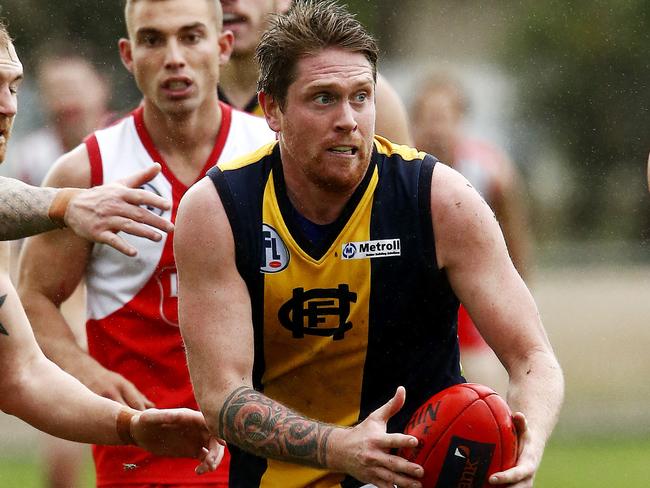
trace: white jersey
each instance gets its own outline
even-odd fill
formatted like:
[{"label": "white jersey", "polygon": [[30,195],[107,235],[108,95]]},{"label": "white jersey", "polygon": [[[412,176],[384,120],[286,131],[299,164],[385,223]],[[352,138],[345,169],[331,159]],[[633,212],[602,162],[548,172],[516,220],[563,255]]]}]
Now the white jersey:
[{"label": "white jersey", "polygon": [[[173,252],[173,235],[167,234],[159,243],[129,235],[121,235],[139,251],[136,257],[126,257],[107,245],[95,244],[86,272],[88,319],[87,326],[89,353],[106,368],[119,373],[130,381],[159,408],[184,407],[198,409],[193,394],[178,324],[176,267]],[[144,125],[142,106],[110,128],[97,131],[85,140],[91,166],[91,180],[93,186],[122,179],[157,162],[162,165],[162,172],[143,187],[173,202],[172,209],[164,212],[156,209],[163,218],[174,222],[180,200],[188,188],[176,178],[155,147]],[[98,485],[118,483],[197,483],[193,470],[196,460],[159,458],[137,448],[126,446],[94,446]],[[243,155],[274,139],[275,135],[263,120],[235,110],[221,103],[222,124],[213,149],[199,177],[214,165]],[[227,462],[224,468],[201,479],[201,483],[227,478]],[[123,468],[124,463],[136,464],[139,469],[126,473]]]}]

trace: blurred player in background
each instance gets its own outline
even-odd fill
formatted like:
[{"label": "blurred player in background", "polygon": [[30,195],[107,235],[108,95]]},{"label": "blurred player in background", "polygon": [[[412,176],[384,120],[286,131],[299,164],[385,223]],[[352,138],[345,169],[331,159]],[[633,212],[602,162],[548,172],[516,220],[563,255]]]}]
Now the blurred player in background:
[{"label": "blurred player in background", "polygon": [[[525,278],[530,262],[530,235],[527,220],[527,213],[522,195],[522,183],[516,168],[504,152],[491,143],[468,136],[464,124],[468,110],[469,102],[463,86],[456,80],[447,74],[437,74],[427,78],[417,86],[410,113],[416,147],[436,156],[439,160],[445,162],[465,176],[493,210],[504,234],[510,256],[518,272]],[[489,385],[501,393],[505,393],[507,375],[493,353],[478,332],[465,308],[461,306],[459,313],[459,334],[463,371],[468,380]]]},{"label": "blurred player in background", "polygon": [[[196,407],[177,319],[177,277],[171,237],[156,244],[139,239],[129,240],[140,251],[136,260],[126,259],[105,246],[95,245],[65,230],[29,239],[23,252],[19,289],[40,344],[53,360],[96,392],[137,409],[148,407]],[[113,181],[135,170],[161,162],[163,173],[146,186],[149,190],[173,201],[173,208],[161,217],[173,222],[179,200],[188,188],[216,163],[238,157],[275,138],[264,120],[235,110],[217,99],[217,86],[221,65],[227,61],[232,47],[232,33],[222,31],[222,14],[219,0],[131,0],[126,2],[125,15],[128,37],[119,41],[120,54],[125,67],[132,73],[143,96],[143,104],[119,122],[90,136],[84,144],[60,158],[45,182],[50,185],[87,187]],[[227,461],[215,474],[197,479],[192,460],[155,457],[133,447],[93,447],[98,486],[126,486],[159,485],[184,487],[198,485],[227,486]],[[87,334],[89,354],[77,345],[57,307],[85,276],[88,306]],[[137,466],[125,472],[124,462]]]},{"label": "blurred player in background", "polygon": [[[230,62],[223,67],[219,88],[219,97],[236,108],[260,116],[264,116],[258,103],[257,94],[258,65],[254,58],[254,52],[267,25],[270,14],[285,13],[292,4],[292,0],[221,0],[224,13],[224,27],[234,32],[235,40]],[[385,78],[379,75],[377,82],[377,133],[397,143],[411,145],[412,139],[409,131],[407,114],[403,104],[397,93]]]},{"label": "blurred player in background", "polygon": [[547,440],[556,422],[563,396],[563,376],[543,328],[535,302],[511,262],[500,229],[490,209],[459,173],[424,153],[374,135],[377,46],[374,40],[346,9],[331,1],[296,1],[286,15],[277,17],[264,34],[255,54],[260,64],[259,99],[269,125],[278,135],[278,140],[240,159],[215,167],[185,195],[179,208],[175,240],[179,279],[179,317],[196,397],[212,430],[228,441],[232,453],[231,478],[232,486],[300,488],[306,487],[419,486],[422,468],[395,455],[392,449],[417,445],[417,439],[401,434],[412,413],[434,393],[461,381],[456,325],[459,299],[465,303],[509,373],[508,401],[515,414],[521,448],[516,468],[492,475],[492,484],[531,488]]},{"label": "blurred player in background", "polygon": [[[139,412],[94,394],[47,359],[38,346],[9,276],[8,267],[8,246],[3,242],[0,246],[0,370],[0,409],[54,435],[81,442],[94,442],[119,445],[136,445],[163,455],[197,457],[204,460],[198,472],[215,468],[223,450],[214,439],[210,440],[201,413],[185,409]],[[159,209],[168,208],[168,203],[158,196],[116,184],[96,190],[38,188],[0,176],[0,240],[17,238],[67,225],[84,235],[106,238],[106,218],[99,218],[84,209],[85,204],[98,205],[107,204],[106,212],[112,219],[113,229],[120,229],[120,217],[129,198]],[[4,160],[17,108],[17,93],[23,77],[23,69],[5,26],[0,21],[0,163]],[[145,210],[127,205],[132,217],[169,231],[169,224]],[[145,183],[158,173],[157,168],[136,174],[126,181],[127,185],[138,186]],[[139,226],[129,219],[131,231],[137,231]],[[209,456],[201,449],[208,445],[213,449]],[[150,230],[143,235],[161,237]],[[143,214],[152,218],[137,218]]]},{"label": "blurred player in background", "polygon": [[[16,163],[7,174],[31,185],[40,185],[56,159],[82,142],[83,138],[93,131],[110,123],[113,117],[108,108],[109,86],[104,76],[97,71],[90,60],[79,55],[73,47],[62,43],[55,43],[41,49],[42,54],[39,58],[36,71],[38,92],[46,125],[17,140],[8,153],[7,161]],[[46,436],[43,443],[46,485],[51,488],[73,488],[79,486],[86,446],[65,441],[56,437]],[[68,322],[79,345],[85,348],[85,289],[82,283],[61,307],[62,313]],[[19,256],[19,240],[12,251],[12,256]],[[18,258],[12,260],[12,268],[17,269]]]}]

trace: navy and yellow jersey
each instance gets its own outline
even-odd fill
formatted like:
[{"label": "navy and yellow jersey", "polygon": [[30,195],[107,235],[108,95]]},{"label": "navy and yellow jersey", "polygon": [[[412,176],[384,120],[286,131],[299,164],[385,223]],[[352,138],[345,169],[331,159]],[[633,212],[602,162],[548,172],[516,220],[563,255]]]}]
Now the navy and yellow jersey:
[{"label": "navy and yellow jersey", "polygon": [[[253,115],[260,117],[265,117],[263,111],[258,101],[257,94],[255,94],[249,101],[245,107],[241,110]],[[219,86],[217,89],[218,98],[225,103],[232,105],[225,94]]]},{"label": "navy and yellow jersey", "polygon": [[[252,301],[255,352],[253,378],[255,389],[307,416],[327,423],[352,426],[390,399],[399,385],[406,386],[406,405],[389,423],[389,432],[402,432],[410,416],[430,395],[461,381],[456,326],[458,302],[443,271],[437,268],[430,207],[431,175],[437,161],[430,156],[376,137],[369,170],[334,225],[327,227],[329,234],[316,246],[303,233],[287,196],[278,143],[266,145],[251,155],[213,168],[209,174],[223,203],[234,235],[237,268],[247,285]],[[356,480],[314,469],[256,457],[233,448],[230,487],[360,487]]]}]

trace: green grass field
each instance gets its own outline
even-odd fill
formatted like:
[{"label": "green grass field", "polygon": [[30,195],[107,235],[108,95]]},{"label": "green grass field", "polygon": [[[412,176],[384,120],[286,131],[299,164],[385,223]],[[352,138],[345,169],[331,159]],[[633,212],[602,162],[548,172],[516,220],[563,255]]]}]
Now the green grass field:
[{"label": "green grass field", "polygon": [[[621,440],[603,441],[572,441],[563,442],[555,441],[549,444],[535,484],[536,488],[647,488],[650,484],[650,440],[642,441]],[[24,461],[0,459],[0,488],[43,488],[38,465],[33,461]],[[94,482],[91,465],[88,467],[85,477],[88,487],[92,487]]]}]

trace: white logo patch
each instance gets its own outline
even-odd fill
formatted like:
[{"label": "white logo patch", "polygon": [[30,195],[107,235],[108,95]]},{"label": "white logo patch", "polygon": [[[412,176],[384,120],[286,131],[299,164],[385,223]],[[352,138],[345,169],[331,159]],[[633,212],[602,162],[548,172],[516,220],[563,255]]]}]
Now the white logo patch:
[{"label": "white logo patch", "polygon": [[277,231],[267,224],[263,224],[262,228],[263,248],[263,261],[260,270],[264,273],[276,273],[282,271],[288,266],[290,259],[289,251],[277,232]]},{"label": "white logo patch", "polygon": [[354,259],[365,259],[396,256],[401,256],[401,246],[400,239],[385,239],[381,240],[366,241],[343,243],[342,248],[341,258],[345,260]]}]

